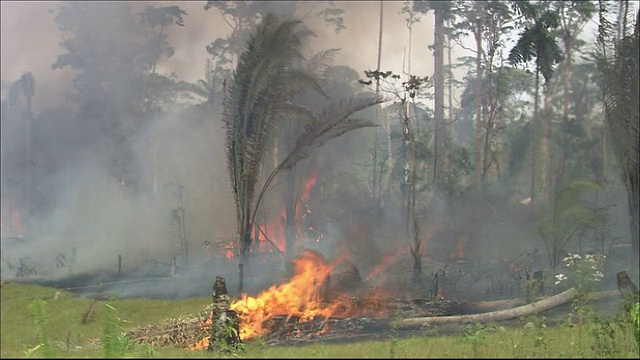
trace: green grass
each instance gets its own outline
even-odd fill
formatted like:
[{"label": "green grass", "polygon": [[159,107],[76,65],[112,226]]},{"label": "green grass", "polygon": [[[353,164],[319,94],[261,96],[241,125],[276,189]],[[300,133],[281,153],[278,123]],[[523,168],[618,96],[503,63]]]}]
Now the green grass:
[{"label": "green grass", "polygon": [[[550,327],[543,326],[544,318],[539,317],[485,327],[479,326],[444,328],[431,328],[410,337],[395,337],[390,333],[380,336],[378,340],[354,341],[340,344],[318,343],[303,346],[271,347],[255,342],[247,344],[244,351],[228,356],[255,357],[416,357],[619,357],[639,358],[638,350],[630,323],[623,320],[610,320],[611,327],[605,327],[602,322],[590,321],[581,327],[565,325]],[[29,306],[35,298],[45,300],[45,333],[48,345],[58,357],[104,357],[105,349],[91,349],[85,345],[85,338],[103,338],[104,322],[110,314],[103,301],[98,305],[95,321],[84,326],[81,322],[82,317],[90,305],[91,300],[64,293],[62,299],[54,299],[56,290],[39,286],[8,283],[1,287],[1,357],[26,357],[25,351],[38,345],[38,327]],[[166,318],[199,313],[210,300],[205,297],[179,300],[123,299],[107,302],[117,309],[117,316],[126,320],[122,325],[126,328],[141,325],[157,323]],[[151,354],[138,347],[126,350],[125,355],[137,357],[153,355],[157,357],[208,357],[225,355],[171,348],[160,348]],[[41,348],[32,355],[42,356]],[[611,330],[597,332],[605,328]]]}]

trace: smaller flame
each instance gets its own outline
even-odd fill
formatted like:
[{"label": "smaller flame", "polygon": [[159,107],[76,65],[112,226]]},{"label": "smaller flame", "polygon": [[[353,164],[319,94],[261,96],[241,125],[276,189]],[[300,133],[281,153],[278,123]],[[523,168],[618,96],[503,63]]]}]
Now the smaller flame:
[{"label": "smaller flame", "polygon": [[[190,350],[203,350],[208,348],[209,341],[209,337],[205,335],[202,339],[195,343],[188,346],[189,351]],[[211,329],[212,319],[213,313],[210,313],[207,319],[203,325],[201,330],[207,330]]]}]

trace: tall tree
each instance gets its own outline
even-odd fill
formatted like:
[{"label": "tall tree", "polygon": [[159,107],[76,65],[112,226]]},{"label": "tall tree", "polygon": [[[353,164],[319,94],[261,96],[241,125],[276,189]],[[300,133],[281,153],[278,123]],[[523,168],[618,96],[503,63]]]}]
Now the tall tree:
[{"label": "tall tree", "polygon": [[[539,170],[541,179],[546,179],[548,154],[544,153],[545,147],[542,147],[540,170],[536,169],[538,132],[541,132],[542,145],[547,141],[547,133],[548,122],[543,120],[542,132],[538,130],[539,122],[539,100],[540,74],[544,79],[546,85],[550,80],[554,70],[554,65],[562,60],[562,53],[551,31],[559,26],[559,15],[555,12],[549,10],[535,16],[534,23],[523,30],[515,46],[509,52],[509,61],[514,65],[527,63],[535,59],[535,84],[534,107],[531,148],[531,184],[530,197],[533,202],[537,197],[536,178]],[[549,190],[540,188],[540,193]]]},{"label": "tall tree", "polygon": [[[377,60],[376,71],[380,72],[382,49],[383,21],[383,1],[381,0],[379,2],[379,26],[378,41]],[[373,169],[373,179],[372,190],[373,198],[376,199],[377,181],[377,168],[378,162],[377,158],[378,136],[379,132],[380,131],[376,130],[376,135],[374,139]],[[375,91],[376,95],[379,95],[380,81],[380,77],[376,77]],[[380,120],[380,110],[378,107],[377,116]]]},{"label": "tall tree", "polygon": [[[601,82],[604,98],[604,110],[606,129],[610,139],[610,143],[620,168],[620,175],[627,191],[628,197],[627,205],[633,255],[634,259],[638,261],[640,254],[639,238],[640,174],[638,159],[639,148],[638,143],[640,122],[639,111],[640,103],[638,54],[640,50],[640,10],[636,15],[634,30],[629,32],[628,26],[633,22],[625,16],[613,23],[607,18],[613,7],[607,2],[599,1],[598,65],[601,77]],[[618,6],[628,9],[628,1],[622,1]],[[617,37],[614,27],[620,30]]]},{"label": "tall tree", "polygon": [[[302,23],[297,20],[279,20],[273,13],[268,13],[248,42],[246,49],[240,56],[225,100],[223,116],[226,132],[226,143],[229,172],[235,202],[240,248],[240,292],[243,288],[244,264],[248,264],[250,250],[253,239],[251,235],[260,203],[276,175],[282,171],[290,169],[303,159],[309,156],[312,149],[323,145],[326,141],[357,128],[375,126],[371,121],[349,118],[353,113],[379,103],[378,98],[368,98],[346,102],[328,109],[318,116],[294,101],[297,95],[310,88],[322,91],[315,76],[294,66],[301,57],[301,51],[305,34],[295,28]],[[269,175],[259,191],[259,179],[266,155],[271,149],[275,138],[284,121],[308,118],[313,122],[297,139],[292,150]]]},{"label": "tall tree", "polygon": [[481,195],[482,183],[482,140],[483,114],[481,101],[483,72],[482,61],[483,48],[482,44],[483,20],[482,11],[483,13],[483,7],[481,3],[476,1],[473,8],[476,29],[474,36],[476,43],[476,79],[475,100],[474,100],[476,115],[475,130],[475,183],[476,191]]},{"label": "tall tree", "polygon": [[[553,8],[558,12],[560,17],[559,36],[563,44],[564,58],[562,65],[562,89],[563,93],[562,108],[562,120],[564,123],[569,122],[571,97],[570,92],[570,80],[572,75],[574,55],[580,42],[578,36],[592,17],[596,10],[594,1],[553,1]],[[557,182],[564,184],[566,173],[566,158],[568,154],[561,151],[560,158],[560,166]]]},{"label": "tall tree", "polygon": [[433,175],[433,187],[434,191],[438,189],[439,178],[441,177],[443,160],[445,139],[444,108],[444,94],[445,90],[444,83],[444,54],[445,22],[453,17],[453,5],[451,1],[439,1],[435,2],[423,1],[416,1],[414,4],[414,10],[425,12],[429,10],[433,10],[435,19],[433,53],[434,51],[434,152]]},{"label": "tall tree", "polygon": [[154,70],[157,62],[171,56],[174,52],[167,40],[167,35],[163,29],[172,24],[181,25],[184,13],[177,5],[159,8],[147,7],[142,13],[134,14],[129,3],[70,2],[61,4],[56,10],[55,20],[61,34],[64,53],[58,56],[51,68],[60,69],[68,67],[78,71],[72,81],[77,91],[72,97],[80,106],[81,125],[92,130],[93,139],[87,139],[115,178],[126,186],[138,186],[140,177],[132,147],[132,141],[147,118],[158,110],[161,102],[159,97],[165,84],[174,82],[168,77],[159,75]]}]

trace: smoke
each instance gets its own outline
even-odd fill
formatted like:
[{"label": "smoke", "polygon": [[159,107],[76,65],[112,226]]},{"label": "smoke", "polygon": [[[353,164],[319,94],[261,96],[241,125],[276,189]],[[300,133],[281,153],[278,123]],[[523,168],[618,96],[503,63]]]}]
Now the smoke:
[{"label": "smoke", "polygon": [[[63,40],[50,13],[59,3],[2,2],[1,60],[3,101],[10,85],[26,71],[32,72],[37,83],[33,106],[35,123],[33,177],[39,179],[37,192],[47,195],[34,200],[42,208],[22,224],[34,234],[20,241],[2,243],[3,274],[13,274],[19,258],[30,257],[42,277],[55,278],[97,273],[112,273],[118,270],[118,255],[122,257],[122,270],[131,274],[131,283],[109,288],[121,296],[184,296],[208,294],[214,275],[226,276],[231,290],[237,277],[237,259],[224,259],[218,246],[234,236],[236,217],[228,176],[220,109],[176,107],[149,122],[130,143],[117,150],[129,153],[132,176],[115,177],[109,162],[113,154],[92,141],[107,137],[103,129],[84,126],[92,118],[80,118],[74,104],[66,96],[74,92],[72,79],[76,72],[70,69],[52,70],[51,66],[64,50],[58,44]],[[396,274],[387,269],[397,283],[409,279],[412,224],[407,222],[402,189],[395,187],[381,199],[370,199],[373,171],[363,171],[362,159],[368,159],[376,130],[362,129],[331,141],[313,157],[299,165],[300,184],[312,173],[319,175],[306,204],[310,212],[300,224],[302,246],[316,250],[332,260],[347,252],[363,277],[377,270],[385,258],[396,259]],[[462,245],[465,257],[493,261],[509,260],[537,250],[544,252],[539,236],[531,230],[538,222],[511,193],[490,201],[463,196],[454,200],[438,193],[418,197],[419,235],[425,243],[425,274],[457,259],[456,249]],[[304,21],[316,34],[309,44],[310,50],[341,49],[334,64],[350,66],[363,78],[363,70],[377,67],[379,2],[336,2],[336,6],[344,9],[345,30],[337,33],[316,16]],[[167,28],[175,54],[157,65],[159,74],[175,73],[178,79],[194,83],[205,76],[206,46],[216,38],[228,35],[231,29],[216,9],[204,10],[205,2],[181,2],[177,5],[187,12],[184,26]],[[384,15],[381,69],[401,73],[407,70],[409,31],[401,11],[403,2],[384,2]],[[428,47],[433,41],[433,22],[431,13],[412,27],[411,74],[433,75],[433,57]],[[2,177],[19,177],[20,166],[8,163],[9,153],[23,151],[24,125],[8,124],[3,110]],[[279,281],[285,267],[256,261],[245,284],[249,292]],[[182,261],[178,236],[172,213],[179,205],[174,189],[184,186],[185,229],[189,245],[190,270]],[[264,205],[276,223],[283,205],[284,184],[276,184]],[[138,277],[170,275],[172,258],[177,257],[177,280],[159,280],[152,284],[133,283]],[[314,1],[298,6],[298,15],[319,11]],[[615,230],[618,236],[627,236],[625,221],[619,221]],[[56,255],[66,255],[66,267],[55,266]],[[154,2],[131,3],[135,13]],[[615,219],[625,219],[622,205],[614,212]],[[3,191],[3,215],[10,199]],[[625,196],[617,191],[615,201],[622,204]],[[453,59],[465,53],[454,50]],[[280,256],[276,251],[270,255],[278,261]],[[184,279],[197,272],[203,276]],[[382,129],[378,139],[385,141]],[[119,96],[131,93],[126,88]],[[458,80],[465,74],[455,73]]]}]

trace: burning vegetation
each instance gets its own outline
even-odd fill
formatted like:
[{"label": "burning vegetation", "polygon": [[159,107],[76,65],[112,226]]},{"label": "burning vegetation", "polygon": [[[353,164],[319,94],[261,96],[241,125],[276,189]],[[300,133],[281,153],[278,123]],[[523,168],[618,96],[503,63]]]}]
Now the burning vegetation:
[{"label": "burning vegetation", "polygon": [[[627,215],[605,198],[625,196],[605,170],[606,128],[590,107],[599,90],[589,63],[579,72],[568,62],[562,79],[553,74],[556,58],[533,74],[516,67],[533,61],[526,41],[537,36],[524,36],[507,60],[498,48],[488,58],[476,51],[476,74],[469,70],[462,83],[449,73],[449,116],[445,121],[443,44],[446,31],[439,15],[433,52],[438,59],[433,77],[375,69],[363,71],[368,80],[359,80],[356,69],[331,65],[338,49],[316,50],[309,46],[310,29],[293,15],[299,9],[290,1],[274,14],[275,3],[208,1],[204,10],[216,8],[228,22],[238,24],[229,37],[220,37],[206,48],[209,54],[204,79],[190,84],[160,70],[173,52],[168,35],[185,26],[186,13],[178,6],[143,6],[136,17],[129,3],[63,3],[54,18],[65,39],[54,69],[70,68],[75,74],[75,108],[53,109],[34,115],[35,78],[27,72],[8,88],[9,99],[2,102],[2,264],[21,280],[49,276],[85,277],[82,284],[70,280],[63,286],[86,288],[87,283],[100,283],[101,292],[127,288],[126,296],[149,296],[152,287],[167,289],[164,297],[202,296],[208,290],[211,274],[217,274],[212,305],[197,316],[131,330],[134,341],[210,350],[214,339],[231,342],[261,338],[272,341],[353,334],[365,328],[388,327],[391,314],[401,312],[399,327],[480,319],[508,319],[563,304],[576,295],[570,286],[552,281],[563,278],[561,261],[569,251],[608,253],[608,281],[638,258],[638,226],[622,231],[612,218],[637,218],[637,203],[631,203]],[[451,1],[464,32],[486,22],[476,38],[480,50],[485,40],[503,46],[499,31],[525,26],[525,35],[538,30],[549,36],[558,32],[554,13],[565,13],[564,2],[537,2],[527,13],[475,2],[471,8]],[[474,307],[460,302],[489,299],[513,306],[507,311],[462,318]],[[630,160],[624,186],[637,192],[637,160]],[[402,12],[441,12],[425,2],[414,2]],[[464,86],[458,106],[453,103],[453,84]],[[540,94],[540,79],[555,85]],[[324,21],[343,24],[326,14],[342,14],[326,10]],[[564,115],[554,114],[554,104],[563,103]],[[630,244],[614,243],[630,231]],[[622,118],[610,107],[607,118]],[[568,95],[585,93],[590,101]],[[195,294],[185,290],[186,286],[199,287]],[[162,235],[170,221],[171,236]],[[628,126],[618,126],[621,139]],[[234,286],[227,294],[225,278]],[[571,119],[568,108],[580,113]]]},{"label": "burning vegetation", "polygon": [[[237,312],[239,321],[239,336],[241,340],[246,340],[256,337],[264,337],[277,330],[277,326],[290,321],[300,323],[312,323],[317,320],[326,322],[329,318],[345,318],[353,316],[380,316],[385,314],[385,310],[375,306],[362,306],[368,302],[372,305],[374,300],[380,294],[366,294],[359,299],[350,297],[348,293],[336,292],[347,284],[343,281],[340,287],[331,286],[330,280],[332,274],[338,278],[340,274],[333,273],[337,266],[344,260],[344,256],[330,263],[326,263],[321,254],[309,250],[305,250],[292,261],[293,267],[293,275],[288,282],[272,286],[268,289],[261,292],[255,297],[244,294],[229,305],[229,310]],[[208,336],[190,347],[194,350],[206,349],[209,343]],[[328,324],[322,324],[316,331],[321,333],[328,330]],[[353,282],[349,284],[354,287],[361,287],[362,283]],[[212,314],[205,323],[205,327],[210,326]]]}]

